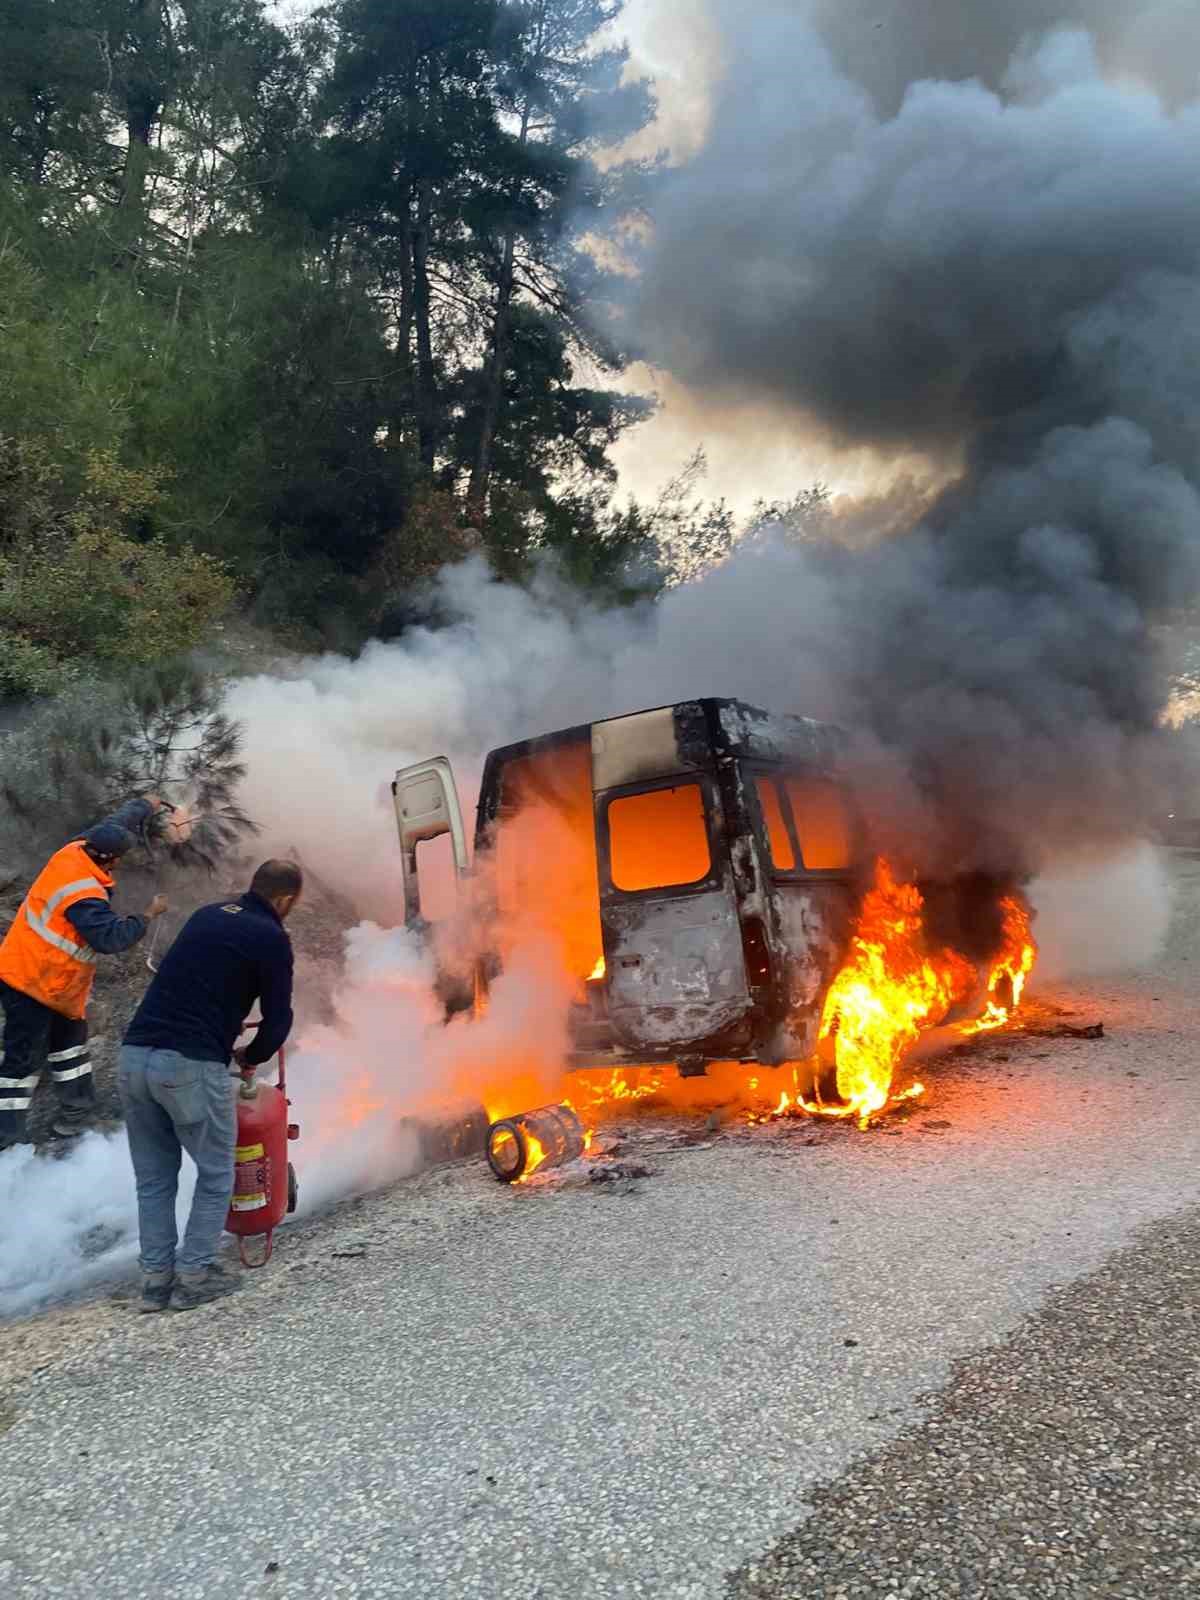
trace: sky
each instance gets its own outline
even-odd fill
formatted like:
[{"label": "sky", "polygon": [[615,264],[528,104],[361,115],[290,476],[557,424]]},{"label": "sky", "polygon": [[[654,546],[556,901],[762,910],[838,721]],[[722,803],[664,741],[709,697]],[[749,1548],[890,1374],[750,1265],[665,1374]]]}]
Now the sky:
[{"label": "sky", "polygon": [[[706,497],[725,499],[742,511],[758,499],[783,499],[820,480],[836,490],[867,491],[874,478],[873,463],[868,458],[834,460],[822,445],[798,437],[794,418],[781,418],[772,407],[744,407],[733,426],[713,415],[702,395],[694,395],[666,371],[638,365],[627,374],[628,387],[657,396],[658,409],[652,419],[627,435],[614,452],[622,488],[641,497],[651,497],[701,445],[709,463],[703,490]],[[679,0],[629,0],[617,30],[632,49],[631,72],[654,79],[659,107],[658,120],[640,144],[646,155],[663,148],[682,161],[695,152],[706,133],[709,96],[719,57],[719,40],[703,4],[681,4]]]}]

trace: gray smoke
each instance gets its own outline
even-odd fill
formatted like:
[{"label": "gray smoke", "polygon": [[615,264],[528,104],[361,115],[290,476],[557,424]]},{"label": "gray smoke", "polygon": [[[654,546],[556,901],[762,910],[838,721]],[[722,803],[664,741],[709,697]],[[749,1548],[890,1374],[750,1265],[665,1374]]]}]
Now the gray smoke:
[{"label": "gray smoke", "polygon": [[841,73],[865,86],[882,115],[895,115],[910,84],[922,78],[956,82],[975,77],[992,89],[1003,88],[1013,56],[1028,39],[1071,26],[1089,31],[1104,72],[1152,86],[1172,106],[1195,96],[1200,45],[1200,13],[1191,0],[1006,0],[1003,4],[972,3],[968,0],[817,0],[814,5],[780,8],[809,14]]},{"label": "gray smoke", "polygon": [[[1117,0],[1023,0],[1010,7],[938,0],[886,9],[852,0],[709,2],[726,44],[705,145],[661,180],[630,317],[643,353],[725,411],[770,404],[805,436],[907,463],[922,456],[953,483],[918,525],[862,554],[812,549],[801,585],[769,597],[805,617],[797,660],[798,691],[817,668],[834,686],[832,709],[874,738],[876,789],[947,865],[1033,866],[1071,841],[1131,834],[1154,801],[1159,754],[1152,731],[1162,698],[1146,628],[1156,609],[1189,600],[1200,576],[1200,16],[1193,5],[1133,9]],[[1062,19],[1092,26],[1034,33]]]}]

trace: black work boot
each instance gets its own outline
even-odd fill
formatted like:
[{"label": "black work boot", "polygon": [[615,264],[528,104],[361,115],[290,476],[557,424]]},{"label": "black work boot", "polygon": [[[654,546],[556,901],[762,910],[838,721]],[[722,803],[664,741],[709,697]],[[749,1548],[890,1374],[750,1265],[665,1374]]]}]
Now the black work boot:
[{"label": "black work boot", "polygon": [[197,1272],[178,1271],[169,1301],[170,1309],[177,1311],[189,1310],[226,1296],[241,1286],[238,1278],[226,1273],[219,1265],[213,1264]]},{"label": "black work boot", "polygon": [[143,1272],[142,1291],[138,1309],[140,1313],[152,1313],[165,1311],[171,1298],[172,1289],[175,1281],[175,1274],[173,1268],[158,1272]]}]

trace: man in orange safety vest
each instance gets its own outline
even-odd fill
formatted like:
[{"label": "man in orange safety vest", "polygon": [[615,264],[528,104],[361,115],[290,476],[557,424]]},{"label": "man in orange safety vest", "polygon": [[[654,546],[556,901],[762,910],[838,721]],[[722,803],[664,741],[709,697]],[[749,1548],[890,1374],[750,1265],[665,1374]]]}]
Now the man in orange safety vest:
[{"label": "man in orange safety vest", "polygon": [[23,1138],[28,1108],[44,1066],[48,1067],[59,1100],[53,1131],[61,1137],[75,1137],[91,1124],[96,1099],[88,1041],[86,1013],[98,954],[117,954],[134,946],[145,936],[149,923],[167,910],[167,899],[157,894],[141,915],[118,917],[109,903],[118,861],[136,842],[136,832],[162,804],[156,795],[128,802],[114,814],[56,852],[37,877],[0,945],[0,1000],[5,1022],[3,1048],[0,1052],[0,1149]]}]

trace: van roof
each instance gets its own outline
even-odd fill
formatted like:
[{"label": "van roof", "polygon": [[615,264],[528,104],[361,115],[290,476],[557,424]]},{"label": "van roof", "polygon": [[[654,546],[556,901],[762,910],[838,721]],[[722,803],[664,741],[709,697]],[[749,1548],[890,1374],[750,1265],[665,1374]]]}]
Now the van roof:
[{"label": "van roof", "polygon": [[593,729],[632,721],[666,711],[672,712],[682,731],[689,725],[706,729],[709,743],[723,752],[740,758],[773,762],[801,761],[833,763],[844,748],[847,736],[842,728],[793,713],[769,711],[734,698],[705,697],[660,705],[551,732],[492,750],[486,760],[489,767],[575,743],[591,742]]}]

